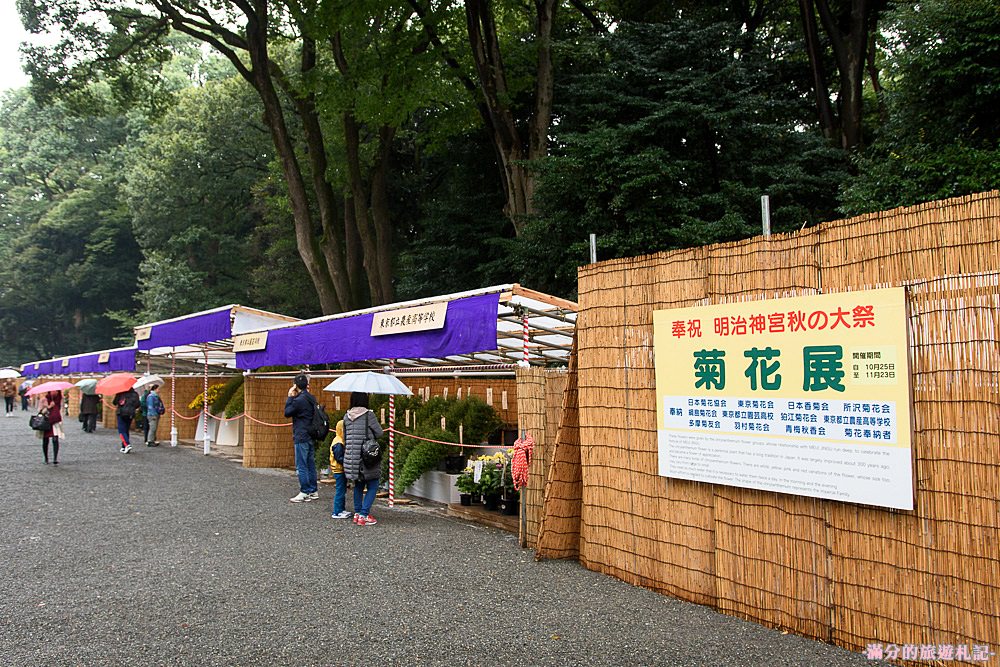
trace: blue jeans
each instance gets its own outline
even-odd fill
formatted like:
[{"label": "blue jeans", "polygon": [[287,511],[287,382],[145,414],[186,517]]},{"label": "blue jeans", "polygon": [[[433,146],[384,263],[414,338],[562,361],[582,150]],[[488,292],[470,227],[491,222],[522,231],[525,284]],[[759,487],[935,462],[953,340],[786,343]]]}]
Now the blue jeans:
[{"label": "blue jeans", "polygon": [[315,463],[315,451],[312,442],[294,442],[296,468],[300,485],[300,492],[309,494],[317,492],[317,473]]},{"label": "blue jeans", "polygon": [[123,447],[130,444],[129,435],[132,420],[118,415],[117,418],[117,427],[121,442]]},{"label": "blue jeans", "polygon": [[335,485],[335,494],[333,504],[332,513],[337,514],[345,510],[346,490],[346,476],[344,472],[334,473]]},{"label": "blue jeans", "polygon": [[[355,512],[362,516],[368,516],[376,495],[379,483],[378,479],[370,480],[356,481],[354,487],[354,508]],[[362,498],[363,488],[367,487]]]}]

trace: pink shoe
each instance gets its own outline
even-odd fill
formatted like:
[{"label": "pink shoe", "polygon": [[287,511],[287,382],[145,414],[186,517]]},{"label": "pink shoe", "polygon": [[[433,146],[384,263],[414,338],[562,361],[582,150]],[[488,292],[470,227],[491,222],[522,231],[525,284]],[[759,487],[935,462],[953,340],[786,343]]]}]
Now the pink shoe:
[{"label": "pink shoe", "polygon": [[374,525],[378,523],[374,517],[370,516],[366,516],[359,519],[358,525],[365,526],[369,526]]}]

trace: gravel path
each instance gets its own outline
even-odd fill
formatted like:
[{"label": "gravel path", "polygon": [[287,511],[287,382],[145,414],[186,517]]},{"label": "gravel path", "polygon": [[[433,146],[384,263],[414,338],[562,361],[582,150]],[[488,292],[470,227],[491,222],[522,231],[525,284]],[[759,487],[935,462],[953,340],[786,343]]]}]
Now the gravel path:
[{"label": "gravel path", "polygon": [[377,526],[364,528],[330,518],[332,487],[321,484],[321,501],[298,505],[287,502],[298,489],[291,471],[247,470],[228,460],[183,447],[136,448],[132,455],[119,454],[114,432],[99,427],[97,434],[84,434],[73,420],[57,466],[43,465],[39,442],[27,426],[27,413],[16,412],[17,419],[0,418],[0,664],[20,666],[87,665],[591,665],[736,665],[869,666],[874,662],[835,647],[767,629],[632,586],[565,561],[535,562],[531,551],[520,549],[513,535],[444,517],[438,509],[376,505]]}]

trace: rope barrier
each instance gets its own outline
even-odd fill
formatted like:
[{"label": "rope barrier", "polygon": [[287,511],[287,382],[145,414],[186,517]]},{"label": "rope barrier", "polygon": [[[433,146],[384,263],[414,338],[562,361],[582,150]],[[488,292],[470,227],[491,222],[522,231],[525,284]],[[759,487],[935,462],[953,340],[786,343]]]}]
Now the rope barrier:
[{"label": "rope barrier", "polygon": [[182,419],[190,421],[190,420],[194,420],[198,419],[201,415],[200,414],[189,417],[183,415],[172,408],[171,407],[171,412],[178,417]]},{"label": "rope barrier", "polygon": [[273,427],[287,427],[292,426],[292,423],[273,424],[259,420],[248,414],[244,413],[243,417],[244,416],[249,420],[262,425]]},{"label": "rope barrier", "polygon": [[470,444],[462,444],[435,440],[418,436],[400,431],[397,429],[390,427],[387,431],[401,436],[408,437],[423,441],[463,448],[504,448],[503,445],[498,445],[480,444],[476,445]]}]

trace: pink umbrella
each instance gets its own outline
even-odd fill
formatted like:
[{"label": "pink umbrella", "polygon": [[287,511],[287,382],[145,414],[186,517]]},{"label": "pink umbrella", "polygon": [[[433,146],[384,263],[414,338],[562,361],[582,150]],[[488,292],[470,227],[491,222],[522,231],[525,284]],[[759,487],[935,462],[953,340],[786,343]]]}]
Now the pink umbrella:
[{"label": "pink umbrella", "polygon": [[135,384],[137,379],[135,376],[125,373],[115,373],[104,378],[98,382],[95,389],[96,393],[103,395],[111,395],[126,391],[131,388]]},{"label": "pink umbrella", "polygon": [[52,391],[62,391],[76,386],[71,383],[63,381],[50,381],[34,386],[26,392],[26,395],[35,395],[45,393]]}]

